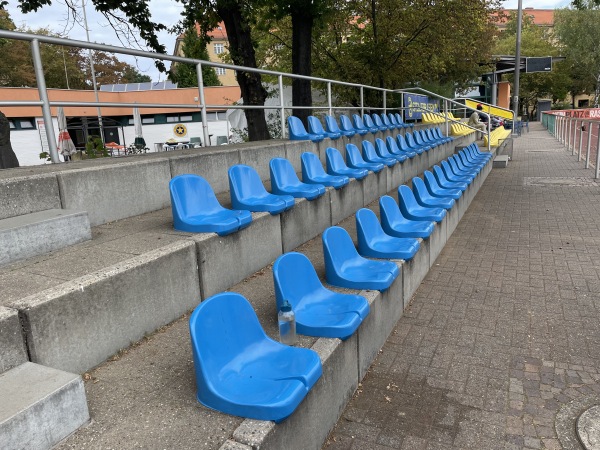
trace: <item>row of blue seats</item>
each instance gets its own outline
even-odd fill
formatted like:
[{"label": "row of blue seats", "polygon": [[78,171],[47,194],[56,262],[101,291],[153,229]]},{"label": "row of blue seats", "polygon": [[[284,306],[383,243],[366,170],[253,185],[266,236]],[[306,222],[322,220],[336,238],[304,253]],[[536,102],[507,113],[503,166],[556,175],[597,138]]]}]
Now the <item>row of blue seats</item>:
[{"label": "row of blue seats", "polygon": [[347,115],[341,115],[339,125],[334,116],[325,115],[325,129],[318,117],[312,116],[308,116],[308,132],[300,119],[294,116],[289,116],[287,120],[288,124],[289,135],[291,140],[310,140],[314,142],[319,142],[327,138],[334,140],[338,139],[342,136],[351,137],[357,134],[362,136],[368,133],[377,134],[375,133],[398,129],[411,128],[415,125],[403,122],[401,115],[398,113],[379,114],[375,113],[371,115],[365,113],[362,117],[357,114],[352,114],[352,121]]},{"label": "row of blue seats", "polygon": [[308,152],[301,155],[302,173],[302,182],[297,176],[291,163],[286,158],[273,158],[270,162],[271,194],[265,189],[256,170],[246,165],[234,165],[228,171],[230,193],[233,210],[229,210],[221,206],[208,182],[198,175],[186,174],[175,177],[170,181],[170,192],[175,230],[191,232],[213,232],[224,235],[240,230],[250,225],[252,219],[250,212],[268,212],[272,214],[278,214],[293,207],[295,202],[294,198],[316,199],[326,193],[326,185],[339,189],[348,184],[350,178],[363,179],[371,172],[379,172],[386,167],[390,167],[447,142],[452,138],[441,137],[441,131],[438,129],[415,131],[415,134],[397,135],[396,139],[389,137],[384,141],[379,138],[375,140],[375,145],[369,141],[362,141],[362,154],[355,144],[346,144],[346,161],[336,148],[326,148],[326,172],[315,154]]},{"label": "row of blue seats", "polygon": [[[205,300],[194,311],[190,319],[190,327],[198,392],[197,399],[205,406],[230,414],[262,420],[282,421],[294,411],[322,374],[321,360],[313,350],[286,346],[270,339],[263,330],[252,307],[242,295],[232,292],[224,292]],[[412,190],[403,184],[398,189],[398,202],[386,195],[379,199],[381,223],[373,211],[362,207],[356,214],[358,249],[345,229],[336,226],[328,228],[322,235],[327,283],[343,288],[387,290],[399,274],[398,266],[388,259],[412,259],[420,247],[419,238],[429,238],[436,222],[441,222],[446,213],[492,156],[481,151],[473,144],[425,174],[423,181],[415,176]],[[276,300],[278,311],[285,300],[291,303],[296,314],[297,333],[311,336],[348,339],[356,330],[371,311],[367,300],[359,295],[334,292],[322,284],[310,260],[301,253],[291,252],[280,256],[272,267]]]}]

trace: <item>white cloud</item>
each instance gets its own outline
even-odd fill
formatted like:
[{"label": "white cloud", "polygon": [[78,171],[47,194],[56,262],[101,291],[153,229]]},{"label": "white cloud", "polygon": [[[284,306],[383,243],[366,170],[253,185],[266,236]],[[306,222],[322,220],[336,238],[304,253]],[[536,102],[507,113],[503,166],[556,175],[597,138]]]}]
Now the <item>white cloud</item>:
[{"label": "white cloud", "polygon": [[[562,8],[570,4],[570,0],[522,0],[522,8],[547,9],[553,9]],[[506,9],[518,9],[518,0],[507,0],[503,2],[503,7]]]}]

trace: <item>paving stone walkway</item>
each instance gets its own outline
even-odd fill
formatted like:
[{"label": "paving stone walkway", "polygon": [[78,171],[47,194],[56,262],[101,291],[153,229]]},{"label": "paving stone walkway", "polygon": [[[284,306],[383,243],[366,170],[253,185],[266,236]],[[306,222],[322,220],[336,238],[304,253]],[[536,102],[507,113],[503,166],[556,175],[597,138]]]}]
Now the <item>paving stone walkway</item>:
[{"label": "paving stone walkway", "polygon": [[340,449],[559,449],[582,448],[576,439],[575,420],[588,406],[600,403],[600,184],[594,182],[592,169],[586,169],[538,124],[533,124],[530,132],[515,140],[514,157],[507,168],[493,170],[404,314],[323,447],[329,450]]}]

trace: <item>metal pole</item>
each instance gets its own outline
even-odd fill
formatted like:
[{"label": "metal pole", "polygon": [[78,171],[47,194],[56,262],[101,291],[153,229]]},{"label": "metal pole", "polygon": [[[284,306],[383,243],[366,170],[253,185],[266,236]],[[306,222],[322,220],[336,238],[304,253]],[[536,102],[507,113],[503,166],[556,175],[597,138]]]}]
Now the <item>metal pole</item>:
[{"label": "metal pole", "polygon": [[[94,66],[94,62],[92,50],[88,48],[88,53],[93,84],[93,88],[95,95],[96,102],[99,103],[99,98],[96,78]],[[103,144],[105,140],[103,128],[101,109],[98,105],[97,109],[99,128],[100,136]],[[88,44],[90,41],[89,30],[87,20],[85,4],[85,0],[82,0],[82,8],[87,40]]]},{"label": "metal pole", "polygon": [[[282,75],[279,75],[278,80],[279,85],[280,107],[280,118],[281,134],[281,138],[284,139],[286,134],[285,131],[286,130],[285,123],[284,92],[283,87],[283,79]],[[331,112],[331,103],[330,90],[329,93],[329,107]],[[328,89],[330,86],[328,83]]]},{"label": "metal pole", "polygon": [[31,41],[31,45],[34,68],[40,99],[43,103],[42,108],[42,113],[45,124],[45,128],[49,149],[50,156],[53,163],[61,163],[58,153],[56,140],[55,138],[50,106],[46,88],[39,45],[39,41],[35,39]]},{"label": "metal pole", "polygon": [[204,144],[205,147],[210,147],[211,145],[208,127],[207,114],[204,92],[203,76],[202,71],[202,67],[201,63],[197,63],[196,67],[198,87],[199,93],[199,97],[201,104],[201,116],[203,132]]},{"label": "metal pole", "polygon": [[595,179],[598,179],[600,176],[600,123],[598,126],[598,135],[596,149],[596,160],[595,175]]},{"label": "metal pole", "polygon": [[587,170],[590,166],[590,160],[591,144],[591,140],[592,132],[591,134],[592,126],[591,122],[589,123],[588,124],[588,137],[587,144],[586,163],[585,167]]},{"label": "metal pole", "polygon": [[383,94],[383,114],[386,114],[387,112],[387,106],[386,108],[387,100],[387,95],[386,97],[387,91],[384,91]]},{"label": "metal pole", "polygon": [[446,136],[449,136],[449,128],[448,109],[448,103],[447,99],[444,99],[444,103],[445,119],[445,132]]},{"label": "metal pole", "polygon": [[332,102],[332,95],[331,86],[331,82],[327,82],[328,97],[329,115],[332,116],[333,116]]},{"label": "metal pole", "polygon": [[522,17],[522,0],[518,0],[517,24],[516,45],[515,60],[514,83],[514,102],[513,106],[514,108],[513,127],[512,134],[516,133],[515,132],[515,123],[518,117],[519,111],[519,94],[520,70],[521,48],[521,39]]},{"label": "metal pole", "polygon": [[360,103],[361,117],[364,116],[364,90],[362,85],[360,88]]},{"label": "metal pole", "polygon": [[582,119],[581,123],[579,139],[578,159],[578,161],[581,161],[582,155],[583,136],[583,128],[584,124]]},{"label": "metal pole", "polygon": [[574,120],[573,131],[573,140],[571,148],[572,154],[573,155],[575,155],[575,149],[576,137],[577,131],[576,133],[577,127],[577,119]]}]

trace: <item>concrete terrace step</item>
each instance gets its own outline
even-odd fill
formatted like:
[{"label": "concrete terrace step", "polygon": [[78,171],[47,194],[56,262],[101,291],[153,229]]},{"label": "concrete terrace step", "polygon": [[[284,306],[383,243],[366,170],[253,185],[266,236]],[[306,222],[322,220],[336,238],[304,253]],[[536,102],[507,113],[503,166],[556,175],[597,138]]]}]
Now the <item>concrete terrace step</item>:
[{"label": "concrete terrace step", "polygon": [[0,441],[4,450],[29,448],[42,450],[49,449],[90,420],[81,376],[27,362],[0,375]]},{"label": "concrete terrace step", "polygon": [[57,209],[50,209],[42,211],[21,215],[0,220],[0,266],[54,251],[81,242],[91,239],[91,230],[87,212],[75,210]]}]

